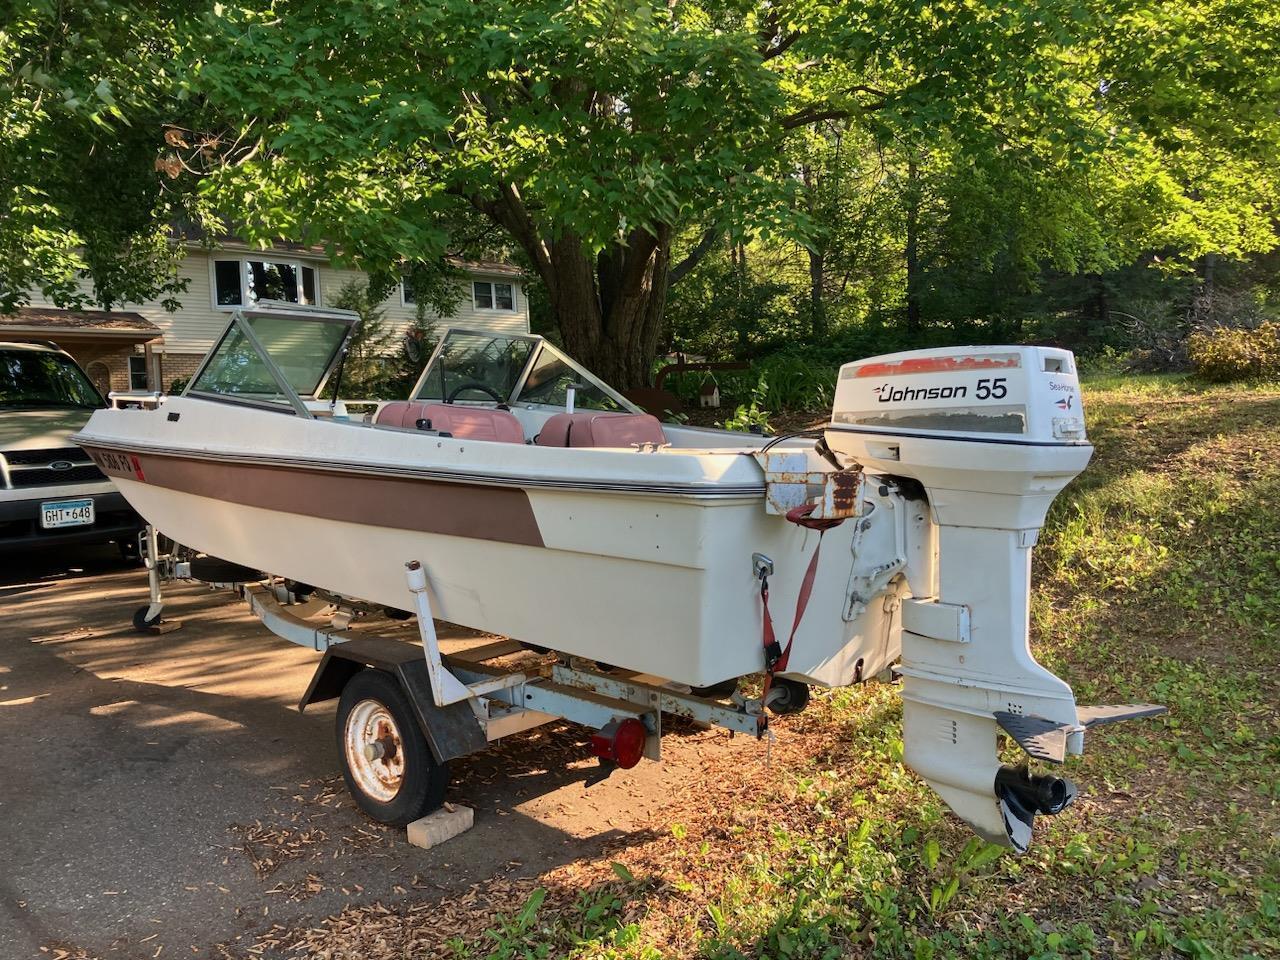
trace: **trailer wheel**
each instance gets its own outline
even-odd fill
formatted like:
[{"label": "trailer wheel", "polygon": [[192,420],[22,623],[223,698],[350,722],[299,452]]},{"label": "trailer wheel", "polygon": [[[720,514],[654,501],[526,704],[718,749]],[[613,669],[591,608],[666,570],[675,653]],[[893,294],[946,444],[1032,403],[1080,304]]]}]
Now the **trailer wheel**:
[{"label": "trailer wheel", "polygon": [[158,626],[161,621],[161,617],[158,612],[153,618],[148,619],[147,615],[150,609],[149,603],[136,609],[132,616],[132,623],[135,630],[144,633],[152,632],[152,628]]},{"label": "trailer wheel", "polygon": [[354,675],[341,694],[336,719],[336,731],[344,781],[359,807],[371,818],[384,824],[400,826],[410,823],[443,804],[448,778],[447,764],[437,763],[416,718],[411,702],[394,676],[382,670],[366,669]]},{"label": "trailer wheel", "polygon": [[807,685],[784,677],[774,678],[769,705],[769,709],[776,715],[785,715],[798,713],[806,707],[810,700],[810,690]]}]

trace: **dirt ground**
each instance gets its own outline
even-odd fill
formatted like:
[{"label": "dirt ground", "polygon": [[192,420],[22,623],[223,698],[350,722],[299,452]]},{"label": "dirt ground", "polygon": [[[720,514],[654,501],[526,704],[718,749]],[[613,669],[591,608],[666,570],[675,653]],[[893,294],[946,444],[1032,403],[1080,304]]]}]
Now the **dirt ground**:
[{"label": "dirt ground", "polygon": [[300,714],[295,706],[320,655],[272,637],[232,595],[189,584],[171,589],[165,614],[182,622],[180,630],[159,636],[139,635],[129,625],[130,614],[146,600],[145,572],[121,565],[113,548],[0,562],[0,958],[147,958],[239,955],[275,925],[296,929],[354,904],[407,902],[454,894],[484,879],[533,876],[562,863],[599,856],[604,848],[666,828],[662,801],[704,753],[759,748],[751,741],[704,732],[666,738],[667,763],[648,763],[593,784],[597,769],[580,734],[569,729],[533,731],[454,765],[449,800],[475,807],[475,828],[431,852],[408,846],[402,830],[385,829],[363,818],[348,797],[339,774],[331,702]]}]

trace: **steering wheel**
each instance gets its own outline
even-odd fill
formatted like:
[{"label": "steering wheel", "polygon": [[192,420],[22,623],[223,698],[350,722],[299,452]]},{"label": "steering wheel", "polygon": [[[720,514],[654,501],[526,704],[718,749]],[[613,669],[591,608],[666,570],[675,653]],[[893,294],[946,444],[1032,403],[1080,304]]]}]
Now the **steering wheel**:
[{"label": "steering wheel", "polygon": [[446,405],[454,403],[459,394],[467,390],[477,390],[486,394],[500,404],[504,404],[506,398],[500,395],[495,389],[484,383],[477,381],[465,381],[450,391],[443,401]]}]

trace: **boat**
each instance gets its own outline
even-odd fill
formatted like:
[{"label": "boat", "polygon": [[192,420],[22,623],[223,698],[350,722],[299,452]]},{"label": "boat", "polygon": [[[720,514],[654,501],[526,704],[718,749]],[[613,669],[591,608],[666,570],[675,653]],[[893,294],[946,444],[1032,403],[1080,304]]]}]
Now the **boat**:
[{"label": "boat", "polygon": [[659,422],[539,335],[446,329],[408,399],[382,401],[365,417],[339,399],[342,366],[358,317],[339,311],[264,302],[236,313],[185,389],[149,410],[98,410],[76,439],[151,526],[203,555],[377,607],[413,612],[418,599],[406,563],[423,575],[422,596],[432,617],[713,696],[747,675],[764,674],[767,703],[777,714],[804,706],[810,689],[901,677],[906,759],[982,837],[1024,849],[1035,813],[1056,813],[1075,795],[1069,782],[1000,764],[997,735],[1012,736],[1035,761],[1059,762],[1082,749],[1085,728],[1151,710],[1077,708],[1070,686],[1035,662],[1028,643],[1029,559],[1048,504],[1090,459],[1074,360],[1068,351],[1028,346],[972,347],[910,352],[852,362],[841,369],[831,421],[814,431],[775,437]]}]

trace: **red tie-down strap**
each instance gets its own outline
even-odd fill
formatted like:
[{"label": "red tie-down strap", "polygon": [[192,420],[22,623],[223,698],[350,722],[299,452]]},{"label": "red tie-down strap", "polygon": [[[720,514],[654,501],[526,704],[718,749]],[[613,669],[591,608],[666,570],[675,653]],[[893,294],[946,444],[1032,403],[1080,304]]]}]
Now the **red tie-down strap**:
[{"label": "red tie-down strap", "polygon": [[767,697],[775,674],[785,672],[798,628],[807,608],[814,584],[822,543],[822,538],[826,531],[833,528],[843,522],[843,518],[814,519],[810,516],[815,508],[816,504],[805,504],[789,510],[785,516],[788,521],[804,528],[819,531],[819,539],[806,570],[798,595],[793,623],[786,646],[782,648],[777,641],[768,604],[769,594],[767,577],[761,577],[761,592],[763,619],[763,640],[766,664],[766,678],[761,702]]}]

